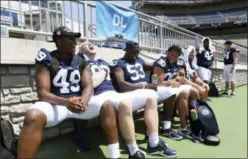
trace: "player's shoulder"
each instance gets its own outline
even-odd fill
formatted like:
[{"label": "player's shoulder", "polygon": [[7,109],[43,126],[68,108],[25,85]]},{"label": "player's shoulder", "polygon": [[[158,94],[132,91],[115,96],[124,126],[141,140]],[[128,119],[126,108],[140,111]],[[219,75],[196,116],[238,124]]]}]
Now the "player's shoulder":
[{"label": "player's shoulder", "polygon": [[234,47],[232,47],[231,50],[231,52],[237,52],[238,50]]},{"label": "player's shoulder", "polygon": [[158,63],[160,60],[160,62],[164,62],[166,65],[166,57],[164,56],[159,57],[156,61],[155,59],[155,63]]},{"label": "player's shoulder", "polygon": [[137,57],[137,61],[140,63],[145,63],[144,59],[141,57]]},{"label": "player's shoulder", "polygon": [[102,59],[98,59],[97,62],[102,65],[106,65],[109,66],[109,63],[106,61]]},{"label": "player's shoulder", "polygon": [[122,58],[118,59],[116,59],[112,60],[112,62],[108,65],[112,68],[115,68],[122,67],[124,60],[123,62]]},{"label": "player's shoulder", "polygon": [[38,52],[35,58],[35,62],[40,64],[46,67],[50,67],[51,65],[51,56],[52,52],[54,54],[53,52],[55,52],[55,50],[51,52],[44,48],[41,48]]}]

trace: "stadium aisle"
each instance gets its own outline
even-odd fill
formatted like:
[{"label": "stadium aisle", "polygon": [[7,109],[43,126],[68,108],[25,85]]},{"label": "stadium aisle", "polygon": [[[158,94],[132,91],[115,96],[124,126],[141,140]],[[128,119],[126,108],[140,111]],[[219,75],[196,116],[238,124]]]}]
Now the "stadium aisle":
[{"label": "stadium aisle", "polygon": [[[186,140],[182,141],[175,141],[167,139],[165,140],[169,142],[170,147],[176,149],[179,153],[178,158],[247,158],[247,85],[241,87],[237,89],[236,96],[232,98],[222,97],[217,98],[213,98],[210,104],[215,111],[220,128],[220,132],[219,136],[221,139],[221,144],[217,147],[212,147],[203,145]],[[50,158],[94,158],[105,158],[108,152],[107,150],[107,146],[102,144],[104,143],[104,136],[103,132],[98,128],[87,130],[87,138],[90,139],[91,147],[92,151],[79,153],[71,139],[70,134],[63,136],[50,140],[48,140],[42,144],[39,152],[37,157]],[[143,133],[145,132],[145,128],[142,119],[136,121],[136,127],[137,131],[136,136],[138,144],[142,148],[146,148],[147,144],[143,141],[144,137]],[[122,149],[121,153],[123,158],[128,158],[127,151],[124,150],[125,146],[121,138],[121,145],[120,145]],[[155,157],[147,156],[147,158],[158,158],[160,157]]]}]

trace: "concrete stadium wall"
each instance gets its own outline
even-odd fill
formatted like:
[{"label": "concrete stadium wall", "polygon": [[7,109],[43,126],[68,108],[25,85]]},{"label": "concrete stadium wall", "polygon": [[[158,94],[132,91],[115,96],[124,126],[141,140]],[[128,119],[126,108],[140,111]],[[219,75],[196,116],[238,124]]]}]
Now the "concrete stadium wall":
[{"label": "concrete stadium wall", "polygon": [[[5,119],[10,120],[14,127],[15,133],[19,134],[24,118],[24,114],[27,108],[31,105],[35,103],[38,99],[36,91],[35,75],[34,60],[36,54],[41,47],[46,48],[50,50],[54,49],[54,44],[38,41],[25,40],[6,38],[1,38],[1,62],[0,66],[1,84],[0,90],[1,98],[1,117]],[[68,120],[57,126],[45,130],[44,139],[51,138],[60,134],[63,134],[73,130],[73,123]],[[115,59],[122,57],[124,53],[122,50],[103,48],[99,48],[98,52],[98,57],[105,59],[108,63]],[[224,82],[221,69],[213,69],[213,81],[216,81],[216,84],[219,90],[222,90]],[[247,84],[247,70],[241,67],[237,72],[237,85]],[[152,62],[150,56],[153,54],[146,52],[142,52],[141,56],[147,61]],[[98,120],[91,120],[84,126],[88,127],[96,124]],[[156,54],[153,58],[160,56]]]}]

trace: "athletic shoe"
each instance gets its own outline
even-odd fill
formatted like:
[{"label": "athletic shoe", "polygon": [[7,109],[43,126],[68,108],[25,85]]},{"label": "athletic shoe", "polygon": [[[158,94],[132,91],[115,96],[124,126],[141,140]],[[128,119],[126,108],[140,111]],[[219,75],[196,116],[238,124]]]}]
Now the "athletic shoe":
[{"label": "athletic shoe", "polygon": [[[146,135],[144,140],[148,142],[149,142],[149,138],[148,135]],[[168,146],[168,143],[167,142],[163,140],[163,141],[166,146]]]},{"label": "athletic shoe", "polygon": [[186,139],[192,139],[192,135],[191,137],[192,134],[190,128],[190,127],[188,124],[185,128],[181,128],[178,130],[178,134],[179,134],[185,138]]},{"label": "athletic shoe", "polygon": [[171,129],[167,129],[163,130],[165,129],[160,129],[160,134],[163,136],[165,136],[171,139],[178,141],[183,139],[183,137],[173,130]]},{"label": "athletic shoe", "polygon": [[136,151],[136,152],[132,157],[129,153],[129,159],[145,159],[145,154],[146,156],[145,152],[144,152],[140,150]]},{"label": "athletic shoe", "polygon": [[209,98],[207,98],[206,101],[211,102],[213,101]]},{"label": "athletic shoe", "polygon": [[231,93],[229,97],[234,97],[235,95],[235,93]]},{"label": "athletic shoe", "polygon": [[225,92],[221,95],[225,96],[229,96],[229,93],[227,92]]},{"label": "athletic shoe", "polygon": [[160,155],[167,157],[172,157],[170,158],[177,157],[178,155],[177,151],[170,149],[167,147],[162,139],[159,139],[159,142],[157,146],[153,148],[151,147],[149,143],[148,142],[147,150],[148,154],[153,155],[159,154]]}]

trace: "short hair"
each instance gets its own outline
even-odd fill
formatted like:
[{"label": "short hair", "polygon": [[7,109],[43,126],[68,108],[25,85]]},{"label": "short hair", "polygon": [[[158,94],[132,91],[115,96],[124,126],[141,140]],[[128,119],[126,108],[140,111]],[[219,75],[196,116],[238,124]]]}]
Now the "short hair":
[{"label": "short hair", "polygon": [[169,47],[168,52],[174,51],[178,52],[179,56],[182,54],[182,50],[179,46],[175,45],[171,45],[173,46]]}]

